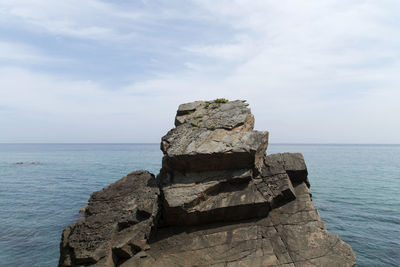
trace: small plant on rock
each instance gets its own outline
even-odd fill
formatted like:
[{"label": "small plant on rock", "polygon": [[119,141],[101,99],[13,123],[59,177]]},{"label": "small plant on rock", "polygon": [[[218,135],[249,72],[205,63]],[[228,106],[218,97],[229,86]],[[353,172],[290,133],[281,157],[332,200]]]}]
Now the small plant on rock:
[{"label": "small plant on rock", "polygon": [[216,103],[226,103],[230,101],[224,98],[218,98],[213,101]]},{"label": "small plant on rock", "polygon": [[200,127],[200,125],[196,122],[191,122],[191,125],[194,127]]},{"label": "small plant on rock", "polygon": [[214,125],[210,125],[212,126],[208,126],[207,129],[210,130],[214,131],[216,128],[216,126]]}]

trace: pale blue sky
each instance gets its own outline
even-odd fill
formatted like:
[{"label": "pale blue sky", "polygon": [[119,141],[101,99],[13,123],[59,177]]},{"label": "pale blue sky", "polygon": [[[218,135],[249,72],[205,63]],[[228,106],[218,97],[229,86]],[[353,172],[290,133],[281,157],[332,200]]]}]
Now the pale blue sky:
[{"label": "pale blue sky", "polygon": [[400,143],[400,20],[400,2],[396,0],[369,1],[365,0],[327,0],[287,1],[251,0],[216,1],[212,0],[170,1],[32,0],[1,0],[0,5],[0,142],[157,142],[173,125],[176,108],[180,103],[202,99],[206,100],[221,97],[232,99],[247,99],[256,118],[256,129],[270,131],[270,142],[309,143]]}]

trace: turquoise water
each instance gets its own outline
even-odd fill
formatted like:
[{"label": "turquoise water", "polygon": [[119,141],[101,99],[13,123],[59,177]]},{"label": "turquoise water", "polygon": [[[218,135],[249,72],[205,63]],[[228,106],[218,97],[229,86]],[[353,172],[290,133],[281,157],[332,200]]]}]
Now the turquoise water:
[{"label": "turquoise water", "polygon": [[[58,262],[60,237],[63,228],[77,220],[79,216],[78,212],[86,203],[91,193],[102,188],[134,170],[146,169],[156,174],[160,167],[162,155],[157,144],[0,144],[0,266],[56,266]],[[337,234],[352,246],[357,256],[357,266],[399,266],[400,262],[400,146],[392,145],[295,145],[271,144],[268,149],[268,153],[284,152],[302,152],[307,162],[314,200],[330,232]],[[17,162],[40,162],[40,164],[14,164]]]}]

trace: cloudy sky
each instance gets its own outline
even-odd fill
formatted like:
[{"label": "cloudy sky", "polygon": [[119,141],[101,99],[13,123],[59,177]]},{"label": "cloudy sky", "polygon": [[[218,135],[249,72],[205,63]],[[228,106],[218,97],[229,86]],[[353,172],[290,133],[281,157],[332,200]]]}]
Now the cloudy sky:
[{"label": "cloudy sky", "polygon": [[304,1],[290,0],[200,0],[196,1],[158,0],[84,0],[1,0],[0,5],[0,142],[157,142],[172,127],[176,109],[180,103],[224,97],[230,99],[247,99],[256,119],[256,129],[270,131],[270,143],[400,143],[400,0],[310,0]]}]

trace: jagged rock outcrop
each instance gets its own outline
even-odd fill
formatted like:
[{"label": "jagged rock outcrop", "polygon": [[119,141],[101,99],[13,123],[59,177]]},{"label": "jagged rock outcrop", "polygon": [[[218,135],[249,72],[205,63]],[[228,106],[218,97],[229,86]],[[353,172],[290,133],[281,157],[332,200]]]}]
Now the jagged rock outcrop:
[{"label": "jagged rock outcrop", "polygon": [[156,228],[159,212],[159,196],[160,192],[153,175],[146,171],[137,171],[131,173],[125,177],[100,191],[93,193],[85,210],[84,216],[76,223],[66,228],[63,232],[60,247],[60,257],[59,266],[117,266],[118,264],[131,257],[138,252],[145,249],[152,232]]},{"label": "jagged rock outcrop", "polygon": [[183,172],[188,171],[199,171],[222,170],[244,168],[252,168],[254,162],[258,162],[263,156],[268,144],[268,132],[253,131],[254,123],[254,118],[244,101],[234,101],[226,103],[215,103],[211,104],[208,102],[199,101],[192,103],[184,104],[179,107],[175,121],[176,128],[169,131],[167,135],[162,138],[161,149],[165,155],[163,162],[163,168],[169,170],[174,170]]},{"label": "jagged rock outcrop", "polygon": [[175,122],[177,127],[173,129],[162,138],[161,148],[164,153],[163,167],[158,177],[159,183],[164,194],[164,210],[163,217],[167,225],[196,225],[214,222],[240,220],[258,217],[266,216],[269,210],[268,201],[263,195],[258,186],[253,180],[255,164],[261,165],[268,142],[268,132],[253,131],[254,118],[244,101],[235,101],[224,103],[213,103],[201,101],[185,104],[179,106]]},{"label": "jagged rock outcrop", "polygon": [[305,183],[300,183],[294,189],[297,199],[270,211],[267,217],[256,219],[246,220],[235,223],[220,223],[200,226],[178,227],[170,227],[159,229],[150,249],[139,253],[124,263],[120,267],[145,266],[249,266],[283,266],[287,267],[304,266],[354,266],[355,258],[351,248],[338,237],[328,233],[311,200],[311,194]]},{"label": "jagged rock outcrop", "polygon": [[156,180],[151,174],[142,171],[131,174],[101,191],[93,194],[85,211],[85,216],[76,223],[64,230],[61,245],[60,266],[255,266],[354,266],[355,257],[350,247],[337,236],[329,234],[312,201],[307,169],[303,156],[299,153],[286,153],[269,155],[265,153],[268,143],[268,132],[254,131],[254,118],[245,101],[227,101],[219,99],[213,102],[199,101],[180,105],[175,120],[175,127],[162,138],[161,147],[164,155],[160,172]]}]

